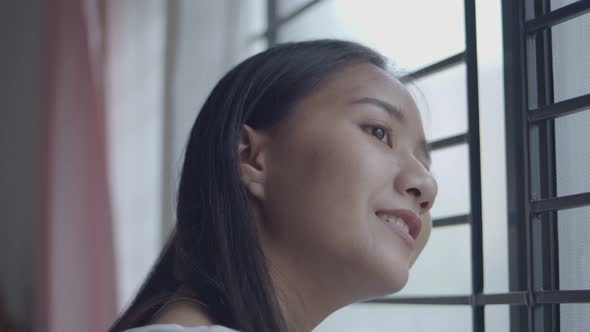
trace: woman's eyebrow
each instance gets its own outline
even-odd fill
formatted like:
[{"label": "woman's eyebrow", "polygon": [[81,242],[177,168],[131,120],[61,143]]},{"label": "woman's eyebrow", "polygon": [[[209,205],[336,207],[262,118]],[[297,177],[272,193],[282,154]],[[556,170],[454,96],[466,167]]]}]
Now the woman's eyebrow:
[{"label": "woman's eyebrow", "polygon": [[405,115],[398,106],[393,105],[389,103],[379,99],[371,97],[361,97],[363,98],[356,99],[350,102],[352,104],[371,104],[376,106],[384,110],[391,116],[395,119],[404,124],[406,123],[406,119]]}]

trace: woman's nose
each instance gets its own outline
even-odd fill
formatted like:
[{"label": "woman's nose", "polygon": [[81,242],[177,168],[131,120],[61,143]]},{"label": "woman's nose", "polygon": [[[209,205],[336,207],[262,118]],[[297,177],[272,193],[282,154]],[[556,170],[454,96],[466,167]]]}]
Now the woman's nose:
[{"label": "woman's nose", "polygon": [[422,214],[427,212],[431,209],[437,193],[438,187],[436,181],[428,169],[420,162],[414,158],[412,158],[412,162],[407,163],[400,171],[396,178],[395,185],[398,192],[403,195],[408,197],[415,205],[416,210]]}]

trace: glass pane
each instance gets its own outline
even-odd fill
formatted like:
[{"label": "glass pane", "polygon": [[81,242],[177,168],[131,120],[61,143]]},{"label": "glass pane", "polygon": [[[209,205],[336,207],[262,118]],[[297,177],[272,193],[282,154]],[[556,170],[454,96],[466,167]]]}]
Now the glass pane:
[{"label": "glass pane", "polygon": [[[240,31],[240,35],[246,35],[251,38],[240,38],[246,40],[243,47],[248,48],[247,44],[253,40],[253,37],[262,35],[268,27],[267,22],[267,0],[243,0],[236,4],[236,12],[240,14],[236,16],[238,20],[236,23],[238,25],[234,28]],[[264,39],[264,43],[266,44],[266,39]],[[263,49],[259,51],[265,50]]]},{"label": "glass pane", "polygon": [[279,41],[292,41],[322,38],[343,38],[361,42],[381,52],[395,62],[399,69],[410,71],[427,65],[464,50],[464,18],[463,1],[459,0],[438,1],[434,0],[394,1],[368,0],[364,1],[348,0],[325,0],[280,28],[279,33]]},{"label": "glass pane", "polygon": [[555,120],[555,138],[556,160],[557,195],[561,196],[586,192],[590,192],[590,130],[590,110],[563,117]]},{"label": "glass pane", "polygon": [[559,281],[561,290],[590,289],[590,207],[580,208],[558,211],[558,230],[559,264]]},{"label": "glass pane", "polygon": [[[484,266],[484,290],[489,293],[500,293],[508,291],[508,254],[506,178],[504,98],[503,71],[503,56],[501,6],[501,1],[477,0],[476,5],[479,86],[480,132],[482,199]],[[490,331],[508,331],[501,329],[493,329]]]},{"label": "glass pane", "polygon": [[470,213],[469,200],[470,200],[468,150],[466,144],[440,150],[432,151],[432,173],[438,183],[438,194],[431,212],[433,218],[438,218],[466,214]]},{"label": "glass pane", "polygon": [[296,10],[309,3],[313,1],[311,0],[280,0],[278,1],[277,2],[277,11],[279,18],[285,17],[286,16],[290,14]]},{"label": "glass pane", "polygon": [[551,10],[555,10],[570,4],[581,1],[579,0],[551,0]]},{"label": "glass pane", "polygon": [[590,303],[585,303],[581,304],[560,304],[560,330],[570,332],[585,332],[590,331]]},{"label": "glass pane", "polygon": [[385,304],[356,304],[341,309],[330,316],[316,328],[313,332],[331,332],[335,331],[364,332],[400,331],[409,332],[445,332],[449,331],[458,332],[472,332],[471,311],[470,306],[451,306],[415,305],[410,306]]},{"label": "glass pane", "polygon": [[419,295],[462,295],[471,293],[471,267],[470,244],[470,228],[468,224],[440,227],[433,229],[428,243],[410,271],[409,281],[402,291],[391,296],[393,297]]},{"label": "glass pane", "polygon": [[554,98],[555,102],[573,98],[590,93],[590,14],[586,14],[576,18],[555,26],[551,29],[552,35],[553,70],[554,82]]},{"label": "glass pane", "polygon": [[467,132],[467,107],[466,84],[466,67],[463,63],[451,68],[415,81],[408,86],[412,92],[423,115],[423,123],[427,140],[432,141],[460,134]]},{"label": "glass pane", "polygon": [[484,307],[485,313],[485,332],[503,332],[510,331],[509,311],[510,307],[507,305],[490,305]]}]

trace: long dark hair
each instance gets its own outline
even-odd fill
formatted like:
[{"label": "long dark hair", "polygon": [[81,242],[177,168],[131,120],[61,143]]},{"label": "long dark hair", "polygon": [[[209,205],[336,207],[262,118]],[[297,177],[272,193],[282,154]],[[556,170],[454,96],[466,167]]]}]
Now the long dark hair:
[{"label": "long dark hair", "polygon": [[386,61],[381,55],[366,47],[352,42],[337,40],[316,40],[301,42],[280,44],[245,60],[234,68],[220,80],[205,102],[192,128],[186,149],[177,198],[177,221],[176,228],[136,297],[109,331],[118,331],[147,324],[158,309],[181,287],[191,290],[195,299],[206,304],[208,313],[216,323],[242,331],[286,331],[285,324],[258,239],[255,222],[249,209],[247,193],[240,180],[238,145],[242,125],[246,124],[256,129],[270,128],[286,117],[298,102],[313,91],[323,79],[338,69],[349,65],[367,63],[386,70]]}]

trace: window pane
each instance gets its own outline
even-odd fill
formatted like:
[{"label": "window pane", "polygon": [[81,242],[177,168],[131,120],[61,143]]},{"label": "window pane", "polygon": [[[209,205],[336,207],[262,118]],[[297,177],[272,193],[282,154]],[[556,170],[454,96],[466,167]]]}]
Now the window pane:
[{"label": "window pane", "polygon": [[584,304],[560,304],[560,330],[570,332],[585,332],[590,331],[590,304]]},{"label": "window pane", "polygon": [[555,138],[556,160],[557,192],[558,196],[568,195],[590,191],[590,130],[590,110],[559,118],[555,120]]},{"label": "window pane", "polygon": [[462,295],[471,293],[471,267],[470,244],[470,226],[465,224],[450,226],[438,227],[433,229],[428,243],[410,271],[410,276],[407,284],[402,291],[391,296],[393,297],[402,297],[416,295]]},{"label": "window pane", "polygon": [[277,11],[279,18],[285,17],[286,16],[290,14],[294,11],[311,2],[313,1],[311,0],[278,0],[277,3]]},{"label": "window pane", "polygon": [[[460,64],[444,71],[430,75],[424,78],[417,80],[410,85],[410,89],[413,93],[423,116],[423,123],[427,140],[431,141],[455,135],[462,134],[467,132],[467,108],[466,85],[466,65]],[[413,83],[416,87],[411,87]]]},{"label": "window pane", "polygon": [[[480,136],[482,199],[484,274],[484,288],[487,293],[500,293],[508,291],[508,260],[507,209],[505,132],[503,66],[503,55],[501,9],[501,1],[476,0],[477,40],[478,55]],[[491,331],[508,331],[508,329],[492,329]]]},{"label": "window pane", "polygon": [[[254,50],[250,50],[250,43],[253,42],[254,37],[262,35],[267,29],[267,0],[242,0],[236,7],[235,11],[240,14],[237,15],[234,27],[235,31],[239,31],[238,36],[248,36],[247,38],[239,37],[238,41],[243,39],[243,43],[237,51],[238,53],[242,52],[247,53],[247,56],[251,55],[255,52],[263,51],[266,47],[267,40],[264,38],[258,38],[256,41],[263,40],[264,48],[259,49],[255,46]],[[212,15],[213,18],[217,17],[218,20],[221,16]],[[211,15],[210,13],[204,15]]]},{"label": "window pane", "polygon": [[561,290],[590,289],[590,207],[580,208],[558,211],[558,230],[559,264],[559,281]]},{"label": "window pane", "polygon": [[570,4],[581,1],[579,0],[551,0],[551,10],[555,10]]},{"label": "window pane", "polygon": [[458,332],[472,332],[471,307],[465,306],[415,305],[411,306],[384,304],[356,304],[344,308],[334,313],[315,329],[314,332],[326,332],[339,331],[362,332],[400,331],[409,332],[445,332],[449,331]]},{"label": "window pane", "polygon": [[485,332],[503,332],[510,331],[509,311],[510,307],[507,305],[489,305],[484,307],[485,313]]},{"label": "window pane", "polygon": [[378,50],[395,62],[400,70],[414,70],[464,50],[464,20],[463,1],[459,0],[438,1],[434,0],[394,1],[368,0],[364,1],[348,0],[325,0],[280,28],[278,35],[280,41],[291,41],[321,38],[343,38],[359,41]]},{"label": "window pane", "polygon": [[553,27],[551,30],[552,34],[552,40],[554,88],[554,98],[556,102],[576,97],[590,93],[590,14],[586,14]]},{"label": "window pane", "polygon": [[445,217],[470,213],[469,200],[470,200],[468,150],[467,145],[461,145],[432,152],[432,173],[438,183],[438,194],[431,212],[433,218]]}]

